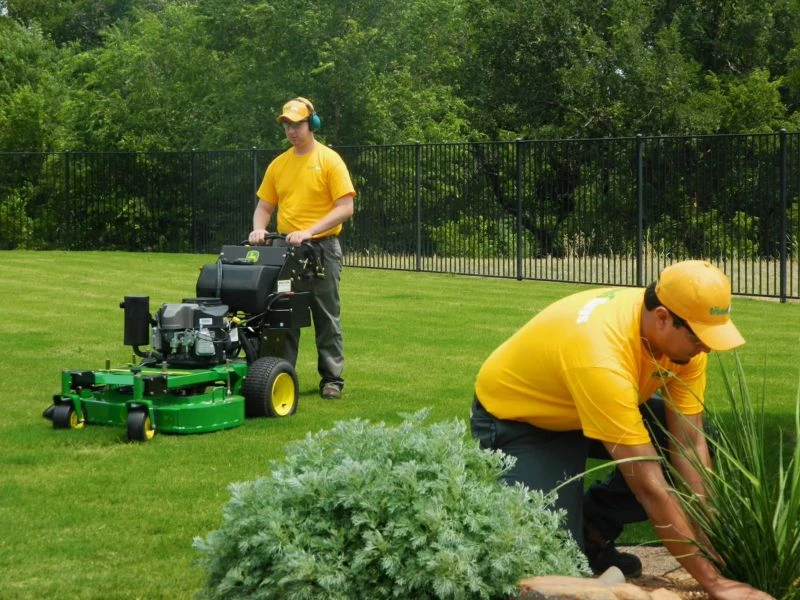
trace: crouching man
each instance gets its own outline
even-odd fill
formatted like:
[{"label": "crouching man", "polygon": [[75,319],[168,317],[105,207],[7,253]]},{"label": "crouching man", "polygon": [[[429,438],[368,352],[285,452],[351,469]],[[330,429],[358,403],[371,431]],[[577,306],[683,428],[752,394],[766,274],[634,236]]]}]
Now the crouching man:
[{"label": "crouching man", "polygon": [[[709,468],[711,463],[703,427],[703,405],[708,351],[731,349],[745,342],[730,318],[731,296],[729,279],[718,268],[704,261],[684,261],[665,268],[657,281],[645,289],[608,288],[581,292],[559,300],[541,311],[490,355],[478,373],[471,413],[471,432],[483,447],[500,450],[518,459],[505,478],[510,483],[519,482],[531,489],[549,492],[566,480],[585,471],[588,456],[605,456],[616,460],[657,458],[667,443],[652,438],[660,426],[645,421],[662,418],[675,442],[696,453]],[[593,485],[584,493],[581,480],[558,489],[557,507],[566,510],[568,528],[585,553],[595,574],[617,565],[629,578],[641,574],[641,564],[635,555],[619,552],[613,543],[625,524],[649,518],[665,546],[713,599],[762,600],[772,597],[746,584],[725,578],[701,553],[694,541],[701,538],[672,492],[659,460],[634,460],[620,464],[608,480]],[[668,453],[679,474],[699,494],[703,494],[701,478],[679,451]]]}]

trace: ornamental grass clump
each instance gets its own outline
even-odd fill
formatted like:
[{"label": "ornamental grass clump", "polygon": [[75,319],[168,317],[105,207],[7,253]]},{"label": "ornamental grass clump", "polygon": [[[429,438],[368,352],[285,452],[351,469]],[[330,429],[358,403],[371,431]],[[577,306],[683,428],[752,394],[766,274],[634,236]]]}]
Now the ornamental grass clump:
[{"label": "ornamental grass clump", "polygon": [[[708,411],[710,430],[709,444],[714,454],[713,470],[700,469],[707,494],[705,500],[688,492],[684,485],[679,497],[687,513],[699,526],[718,555],[700,546],[726,577],[746,582],[782,600],[797,600],[800,596],[800,387],[797,394],[794,421],[788,433],[781,430],[777,434],[765,431],[764,399],[756,404],[751,398],[738,354],[734,352],[736,369],[733,378],[722,368],[730,409],[728,415],[717,411]],[[778,436],[777,461],[767,459],[775,435]],[[698,465],[696,456],[687,456],[689,460]]]},{"label": "ornamental grass clump", "polygon": [[548,574],[575,575],[588,574],[587,562],[572,539],[560,526],[564,515],[551,509],[553,497],[500,483],[500,476],[509,468],[512,459],[500,453],[482,450],[466,439],[463,421],[425,424],[426,411],[420,411],[395,428],[358,419],[339,423],[288,446],[285,460],[272,462],[269,476],[231,486],[232,497],[223,509],[223,527],[194,542],[209,577],[199,597],[210,598],[352,599],[357,598],[506,598],[518,592],[518,583],[523,577]]}]

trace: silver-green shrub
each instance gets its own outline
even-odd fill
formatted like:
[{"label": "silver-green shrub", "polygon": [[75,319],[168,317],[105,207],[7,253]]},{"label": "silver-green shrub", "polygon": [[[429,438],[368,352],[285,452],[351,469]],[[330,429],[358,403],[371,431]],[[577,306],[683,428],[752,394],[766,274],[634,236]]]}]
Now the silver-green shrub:
[{"label": "silver-green shrub", "polygon": [[272,462],[269,476],[231,486],[232,497],[223,509],[223,527],[193,542],[208,576],[201,598],[362,599],[399,598],[505,598],[516,593],[520,578],[546,574],[579,575],[588,573],[587,562],[572,539],[560,526],[564,515],[551,510],[553,497],[501,484],[500,477],[513,459],[496,452],[482,450],[465,436],[465,424],[460,421],[426,424],[426,410],[406,418],[400,426],[390,427],[358,419],[339,423],[288,446],[285,460]]}]

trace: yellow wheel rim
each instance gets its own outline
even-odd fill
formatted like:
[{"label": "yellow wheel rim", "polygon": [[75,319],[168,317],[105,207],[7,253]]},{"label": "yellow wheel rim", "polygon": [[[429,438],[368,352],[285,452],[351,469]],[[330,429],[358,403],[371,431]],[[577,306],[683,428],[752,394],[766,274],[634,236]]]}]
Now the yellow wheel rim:
[{"label": "yellow wheel rim", "polygon": [[286,416],[291,413],[295,402],[295,387],[293,379],[290,374],[284,372],[279,374],[275,379],[272,386],[271,395],[271,402],[275,415],[280,416]]},{"label": "yellow wheel rim", "polygon": [[70,412],[69,419],[69,427],[72,429],[82,429],[86,423],[78,421],[78,413],[74,410]]},{"label": "yellow wheel rim", "polygon": [[145,417],[145,420],[143,426],[145,439],[148,441],[152,440],[155,434],[155,430],[151,425],[151,421],[149,415]]}]

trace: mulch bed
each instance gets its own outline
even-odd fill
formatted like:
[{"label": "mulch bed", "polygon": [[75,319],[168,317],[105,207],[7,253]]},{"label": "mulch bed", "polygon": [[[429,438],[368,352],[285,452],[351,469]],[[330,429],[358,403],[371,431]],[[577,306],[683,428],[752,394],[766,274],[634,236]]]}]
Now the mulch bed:
[{"label": "mulch bed", "polygon": [[649,591],[663,588],[674,593],[684,600],[708,600],[709,596],[704,592],[700,586],[679,564],[675,559],[665,548],[657,546],[620,547],[620,550],[634,554],[642,561],[643,568],[642,577],[630,579],[629,582]]}]

